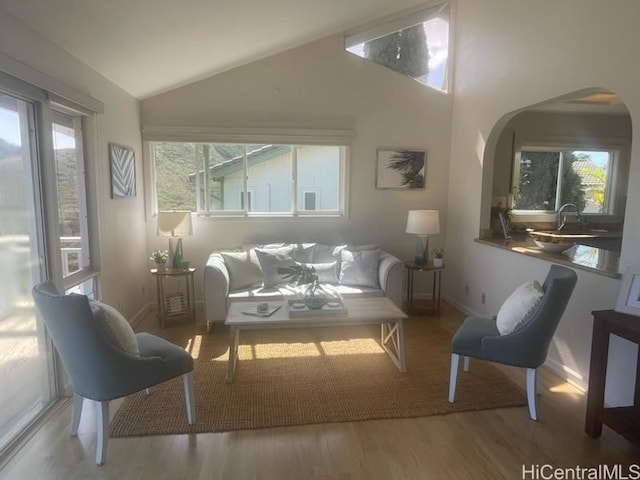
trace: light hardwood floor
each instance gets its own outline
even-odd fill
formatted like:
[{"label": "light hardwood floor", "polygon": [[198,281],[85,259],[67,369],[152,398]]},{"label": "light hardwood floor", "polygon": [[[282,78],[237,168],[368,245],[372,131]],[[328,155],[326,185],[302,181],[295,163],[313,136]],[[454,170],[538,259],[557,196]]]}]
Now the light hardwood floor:
[{"label": "light hardwood floor", "polygon": [[[602,438],[594,440],[584,435],[585,396],[547,370],[541,369],[541,385],[538,409],[540,422],[531,422],[526,407],[499,409],[411,419],[382,420],[337,424],[329,424],[212,434],[184,435],[110,439],[106,464],[101,467],[95,466],[95,430],[93,411],[86,407],[78,438],[70,438],[71,407],[65,405],[52,415],[0,473],[0,479],[154,479],[311,479],[385,479],[523,479],[522,466],[550,464],[554,467],[591,467],[601,464],[628,466],[640,461],[640,451],[605,426]],[[450,306],[444,304],[440,317],[424,316],[421,321],[434,322],[453,332],[462,320],[462,315]],[[138,329],[162,334],[170,339],[178,331],[192,326],[175,326],[159,330],[154,316],[150,314]],[[524,372],[516,369],[502,369],[524,388]]]}]

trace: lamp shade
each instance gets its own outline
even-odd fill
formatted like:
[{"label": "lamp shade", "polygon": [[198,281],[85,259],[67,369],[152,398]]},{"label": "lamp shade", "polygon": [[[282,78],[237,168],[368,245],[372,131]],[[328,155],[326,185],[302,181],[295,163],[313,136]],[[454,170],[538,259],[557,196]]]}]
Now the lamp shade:
[{"label": "lamp shade", "polygon": [[436,210],[410,210],[408,213],[406,229],[406,233],[420,235],[438,234],[440,232],[439,217],[439,212]]},{"label": "lamp shade", "polygon": [[165,237],[185,237],[193,234],[193,227],[190,211],[158,211],[157,226],[157,235]]}]

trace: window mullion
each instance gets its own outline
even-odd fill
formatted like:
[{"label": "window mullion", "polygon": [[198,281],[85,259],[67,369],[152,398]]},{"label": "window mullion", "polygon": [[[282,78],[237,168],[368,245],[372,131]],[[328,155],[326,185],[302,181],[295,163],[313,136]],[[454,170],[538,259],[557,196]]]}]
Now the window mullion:
[{"label": "window mullion", "polygon": [[77,178],[79,217],[80,219],[81,245],[82,268],[93,267],[91,260],[91,253],[89,245],[88,217],[87,206],[86,179],[86,168],[83,144],[82,121],[81,117],[73,117],[73,125],[76,145]]},{"label": "window mullion", "polygon": [[[194,143],[193,154],[193,165],[196,173],[195,177],[196,209],[197,212],[201,212],[204,210],[203,193],[202,184],[203,180],[200,175],[199,170],[201,164],[198,160],[197,149],[198,151],[198,145]],[[203,170],[203,178],[206,174]]]},{"label": "window mullion", "polygon": [[203,192],[204,208],[206,212],[211,211],[209,186],[210,186],[209,178],[210,166],[210,152],[209,145],[203,143],[202,147],[203,163],[204,170],[203,175]]},{"label": "window mullion", "polygon": [[249,201],[250,201],[248,193],[248,162],[247,147],[245,144],[243,147],[243,181],[244,215],[247,216],[250,209],[249,206]]},{"label": "window mullion", "polygon": [[298,146],[292,146],[291,163],[292,161],[291,169],[292,173],[291,186],[291,204],[292,214],[297,217],[298,213],[297,199],[298,197],[297,192],[298,188],[297,181],[297,170],[298,164],[297,160]]},{"label": "window mullion", "polygon": [[556,189],[555,210],[558,211],[562,204],[562,182],[564,174],[564,152],[560,150],[559,154],[558,171]]}]

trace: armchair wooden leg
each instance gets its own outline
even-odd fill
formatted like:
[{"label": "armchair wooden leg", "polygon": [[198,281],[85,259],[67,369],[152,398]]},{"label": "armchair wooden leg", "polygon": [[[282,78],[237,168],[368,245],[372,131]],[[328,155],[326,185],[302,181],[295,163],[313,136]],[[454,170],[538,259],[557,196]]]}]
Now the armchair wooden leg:
[{"label": "armchair wooden leg", "polygon": [[193,388],[193,372],[190,372],[183,375],[183,379],[186,405],[188,418],[188,422],[191,426],[195,423],[196,419],[195,400]]},{"label": "armchair wooden leg", "polygon": [[530,418],[535,421],[538,420],[536,408],[536,386],[537,382],[536,369],[531,368],[527,368],[526,382],[527,388],[527,396]]},{"label": "armchair wooden leg", "polygon": [[448,401],[453,404],[455,397],[455,392],[456,388],[457,376],[459,364],[459,354],[452,353],[451,361],[450,378],[449,392]]},{"label": "armchair wooden leg", "polygon": [[103,465],[105,461],[107,449],[107,444],[109,433],[109,401],[101,401],[96,404],[97,432],[96,455],[96,464]]},{"label": "armchair wooden leg", "polygon": [[74,392],[73,399],[73,407],[72,416],[73,414],[71,429],[71,436],[73,437],[77,436],[78,432],[79,425],[81,418],[82,411],[84,400],[84,398],[78,394]]}]

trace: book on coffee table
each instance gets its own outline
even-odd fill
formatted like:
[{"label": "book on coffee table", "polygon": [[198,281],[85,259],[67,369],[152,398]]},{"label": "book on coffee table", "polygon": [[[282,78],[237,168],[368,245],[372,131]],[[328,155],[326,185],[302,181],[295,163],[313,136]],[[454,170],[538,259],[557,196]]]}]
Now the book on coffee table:
[{"label": "book on coffee table", "polygon": [[344,315],[348,312],[341,299],[330,299],[319,308],[310,308],[303,299],[296,299],[294,300],[289,300],[288,305],[289,317],[292,318],[319,315]]},{"label": "book on coffee table", "polygon": [[241,312],[245,315],[254,316],[262,318],[266,318],[270,316],[282,307],[282,304],[278,303],[266,303],[266,302],[247,308]]}]

